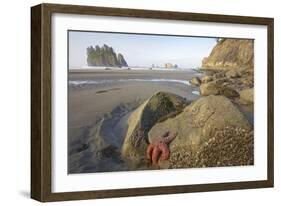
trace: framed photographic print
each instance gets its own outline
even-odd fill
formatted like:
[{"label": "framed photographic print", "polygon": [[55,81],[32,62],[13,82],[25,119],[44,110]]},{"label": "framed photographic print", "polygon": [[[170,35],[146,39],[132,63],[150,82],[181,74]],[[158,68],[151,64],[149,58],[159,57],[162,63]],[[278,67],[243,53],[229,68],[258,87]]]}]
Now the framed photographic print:
[{"label": "framed photographic print", "polygon": [[31,8],[31,89],[32,93],[31,164],[31,197],[42,202],[114,197],[211,191],[273,187],[274,172],[273,163],[274,146],[273,139],[273,19],[268,18],[129,9],[49,4],[41,4]]}]

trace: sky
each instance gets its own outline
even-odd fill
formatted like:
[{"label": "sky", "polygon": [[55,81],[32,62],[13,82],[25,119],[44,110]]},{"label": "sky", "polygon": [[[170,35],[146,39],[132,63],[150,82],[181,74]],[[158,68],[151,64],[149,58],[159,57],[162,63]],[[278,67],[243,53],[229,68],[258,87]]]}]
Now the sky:
[{"label": "sky", "polygon": [[200,67],[203,58],[209,55],[216,42],[216,38],[201,37],[154,35],[135,34],[117,33],[91,32],[79,31],[69,31],[69,66],[71,69],[76,68],[80,68],[87,65],[87,58],[86,51],[87,47],[106,44],[112,47],[116,53],[122,53],[129,66],[134,67],[134,66],[145,67],[151,67],[152,64],[162,66],[166,63],[176,64],[181,68],[193,68]]}]

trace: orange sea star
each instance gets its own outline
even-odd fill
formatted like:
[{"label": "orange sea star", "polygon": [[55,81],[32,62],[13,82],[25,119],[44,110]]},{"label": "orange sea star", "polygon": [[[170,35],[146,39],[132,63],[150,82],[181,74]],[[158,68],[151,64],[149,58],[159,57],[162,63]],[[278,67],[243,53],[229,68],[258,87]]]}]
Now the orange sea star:
[{"label": "orange sea star", "polygon": [[147,157],[155,166],[158,162],[159,158],[160,155],[160,160],[164,160],[168,159],[170,152],[168,146],[171,141],[174,140],[177,134],[176,133],[172,133],[168,131],[159,137],[154,141],[148,145],[146,153],[147,153]]}]

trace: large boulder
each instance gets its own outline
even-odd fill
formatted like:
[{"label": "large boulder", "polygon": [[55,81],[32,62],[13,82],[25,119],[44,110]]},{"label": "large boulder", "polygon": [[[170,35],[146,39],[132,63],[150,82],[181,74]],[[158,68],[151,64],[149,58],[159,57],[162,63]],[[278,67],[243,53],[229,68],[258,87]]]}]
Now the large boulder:
[{"label": "large boulder", "polygon": [[229,98],[234,98],[239,97],[239,93],[234,89],[231,87],[227,85],[225,85],[221,87],[220,91],[220,95],[222,95]]},{"label": "large boulder", "polygon": [[216,96],[212,95],[207,97],[202,97],[185,108],[182,113],[173,118],[170,118],[153,126],[149,132],[149,142],[153,142],[155,138],[159,137],[164,131],[169,131],[177,134],[176,138],[170,143],[170,156],[168,160],[163,161],[159,161],[160,168],[175,168],[198,167],[229,166],[248,165],[253,163],[253,130],[252,126],[245,117],[234,105],[228,98],[221,96]]},{"label": "large boulder", "polygon": [[212,95],[216,95],[220,94],[220,90],[222,83],[223,82],[217,81],[212,81],[207,83],[201,84],[200,89],[200,95],[205,96]]},{"label": "large boulder", "polygon": [[252,88],[248,89],[245,89],[241,91],[240,92],[240,102],[243,104],[247,104],[245,105],[252,104],[253,104],[254,100],[254,89]]},{"label": "large boulder", "polygon": [[155,94],[136,109],[131,115],[128,120],[128,128],[122,148],[122,154],[123,158],[127,161],[131,168],[140,168],[144,164],[146,164],[146,150],[148,142],[148,133],[152,126],[158,122],[164,121],[166,119],[174,116],[181,112],[187,105],[187,101],[183,98],[174,94],[165,92],[160,92]]},{"label": "large boulder", "polygon": [[221,78],[213,81],[202,84],[201,83],[200,89],[200,93],[202,96],[217,95],[222,95],[229,98],[234,98],[239,97],[239,93],[230,85],[227,78]]}]

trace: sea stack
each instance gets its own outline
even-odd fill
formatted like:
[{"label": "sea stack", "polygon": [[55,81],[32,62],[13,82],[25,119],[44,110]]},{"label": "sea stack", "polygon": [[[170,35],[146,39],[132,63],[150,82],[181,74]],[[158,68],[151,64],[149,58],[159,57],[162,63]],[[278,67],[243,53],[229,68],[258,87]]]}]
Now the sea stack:
[{"label": "sea stack", "polygon": [[87,62],[88,66],[98,66],[117,67],[127,67],[128,65],[124,57],[121,53],[117,54],[115,52],[113,48],[108,46],[108,45],[105,44],[101,47],[97,45],[95,47],[91,46],[90,45],[87,49]]}]

